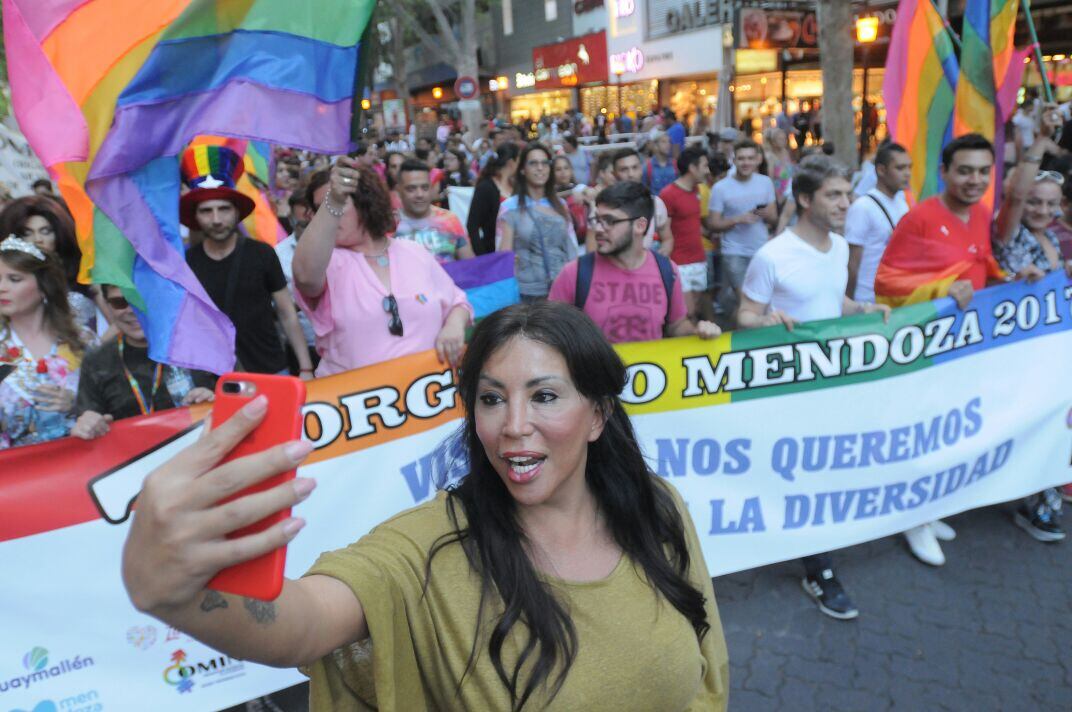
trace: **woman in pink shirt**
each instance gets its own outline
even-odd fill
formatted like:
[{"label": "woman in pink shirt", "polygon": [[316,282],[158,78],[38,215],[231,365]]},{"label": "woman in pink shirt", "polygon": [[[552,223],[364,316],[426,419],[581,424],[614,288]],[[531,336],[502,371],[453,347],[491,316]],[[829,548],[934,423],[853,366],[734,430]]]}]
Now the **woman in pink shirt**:
[{"label": "woman in pink shirt", "polygon": [[313,193],[316,212],[294,251],[293,273],[298,302],[312,323],[321,360],[316,376],[325,376],[435,348],[441,361],[456,364],[463,348],[465,329],[473,314],[464,294],[423,246],[406,241],[396,241],[386,236],[394,229],[395,219],[387,189],[375,173],[342,156],[331,170],[330,182]]}]

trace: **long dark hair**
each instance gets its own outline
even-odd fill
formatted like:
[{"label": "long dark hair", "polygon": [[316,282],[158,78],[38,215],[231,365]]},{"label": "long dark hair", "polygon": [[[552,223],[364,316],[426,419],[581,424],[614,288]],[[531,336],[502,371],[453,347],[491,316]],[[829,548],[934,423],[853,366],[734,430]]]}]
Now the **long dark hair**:
[{"label": "long dark hair", "polygon": [[528,197],[528,186],[527,179],[522,172],[529,156],[532,152],[539,151],[544,153],[550,163],[547,180],[544,186],[544,196],[555,211],[568,221],[570,220],[568,210],[555,191],[553,164],[554,154],[549,148],[537,142],[532,142],[527,145],[521,153],[518,162],[518,175],[515,181],[515,193],[518,199],[518,209],[522,211],[526,210],[526,204]]},{"label": "long dark hair", "polygon": [[[469,169],[465,155],[460,150],[454,149],[447,149],[440,158],[438,162],[437,167],[445,171],[441,181],[442,185],[471,186]],[[459,176],[457,183],[451,183],[451,176],[449,172],[446,172],[445,159],[448,154],[453,155],[457,160],[459,164],[459,168],[458,172]]]},{"label": "long dark hair", "polygon": [[[687,581],[690,562],[682,519],[669,492],[648,467],[618,396],[626,384],[626,368],[594,323],[574,306],[551,302],[515,305],[489,315],[477,327],[462,363],[459,389],[466,411],[464,433],[470,461],[470,474],[447,497],[447,509],[456,530],[438,539],[429,555],[426,577],[430,576],[432,558],[441,548],[460,542],[471,566],[481,576],[482,588],[478,626],[466,673],[474,664],[485,609],[497,593],[504,607],[490,635],[488,649],[491,661],[518,711],[558,668],[551,688],[551,698],[559,691],[577,654],[577,633],[568,612],[538,575],[526,551],[526,536],[518,521],[516,503],[492,465],[477,434],[475,417],[480,371],[494,352],[519,335],[553,348],[564,357],[572,382],[583,397],[600,406],[607,421],[599,438],[588,445],[585,479],[617,545],[645,574],[650,585],[688,619],[701,640],[708,630],[704,595]],[[506,670],[502,661],[503,646],[513,626],[521,621],[529,632],[513,671]],[[521,680],[521,669],[531,662],[529,679]],[[466,527],[459,526],[458,507],[465,515]]]},{"label": "long dark hair", "polygon": [[[41,293],[44,297],[44,321],[58,342],[66,344],[75,354],[81,354],[86,346],[75,320],[68,299],[68,289],[62,265],[56,254],[46,254],[46,260],[41,260],[34,256],[24,252],[13,250],[0,251],[0,260],[10,268],[33,276]],[[0,317],[0,325],[9,331],[10,325],[4,317]]]},{"label": "long dark hair", "polygon": [[60,262],[69,288],[84,293],[88,293],[88,286],[78,284],[77,279],[80,267],[82,253],[76,237],[75,222],[66,206],[53,198],[39,195],[33,195],[16,199],[7,205],[0,214],[0,241],[13,234],[18,237],[23,237],[26,225],[30,218],[37,216],[44,218],[49,224],[53,232],[55,253]]},{"label": "long dark hair", "polygon": [[492,151],[480,172],[478,178],[478,182],[484,180],[493,180],[502,170],[509,161],[517,158],[520,151],[515,143],[509,142],[503,144],[497,149]]}]

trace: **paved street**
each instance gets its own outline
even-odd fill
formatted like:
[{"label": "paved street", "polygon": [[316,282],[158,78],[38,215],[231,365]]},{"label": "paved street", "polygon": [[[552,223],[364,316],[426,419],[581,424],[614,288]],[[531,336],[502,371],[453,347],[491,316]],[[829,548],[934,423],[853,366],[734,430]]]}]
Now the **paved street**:
[{"label": "paved street", "polygon": [[842,622],[826,618],[800,589],[801,565],[791,562],[714,579],[730,654],[732,683],[731,711],[795,710],[1070,710],[1072,701],[1072,541],[1048,545],[1037,542],[1012,525],[1008,510],[1000,505],[946,519],[958,532],[957,540],[943,544],[948,563],[938,570],[916,562],[899,536],[837,552],[838,573],[862,613],[856,621]]}]

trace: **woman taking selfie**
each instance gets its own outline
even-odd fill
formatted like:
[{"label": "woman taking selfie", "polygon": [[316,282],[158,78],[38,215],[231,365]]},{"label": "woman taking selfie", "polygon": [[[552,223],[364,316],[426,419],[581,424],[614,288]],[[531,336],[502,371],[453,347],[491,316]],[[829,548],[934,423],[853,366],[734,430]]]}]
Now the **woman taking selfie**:
[{"label": "woman taking selfie", "polygon": [[67,297],[66,279],[58,259],[21,238],[11,237],[0,242],[0,450],[10,447],[43,442],[66,436],[74,425],[74,406],[82,355],[95,336],[76,327]]},{"label": "woman taking selfie", "polygon": [[149,476],[123,554],[123,580],[136,607],[232,656],[278,666],[304,666],[310,676],[313,710],[724,710],[728,691],[728,662],[714,595],[694,527],[679,494],[649,470],[618,397],[626,382],[625,366],[594,324],[571,305],[544,303],[513,306],[490,315],[478,325],[463,361],[459,389],[465,408],[464,436],[472,469],[459,486],[391,519],[345,549],[323,554],[303,579],[287,582],[274,603],[247,602],[203,588],[216,571],[288,543],[305,523],[292,517],[260,534],[228,541],[225,533],[307,498],[314,482],[304,478],[222,506],[210,504],[231,493],[296,465],[312,448],[300,440],[218,467],[219,459],[264,417],[267,404],[259,400]]},{"label": "woman taking selfie", "polygon": [[321,360],[315,375],[325,376],[435,348],[441,361],[457,364],[472,311],[464,295],[428,250],[418,243],[386,236],[395,230],[395,217],[386,188],[375,172],[343,156],[331,170],[329,181],[312,192],[316,211],[295,249],[292,267],[297,301],[312,323]]}]

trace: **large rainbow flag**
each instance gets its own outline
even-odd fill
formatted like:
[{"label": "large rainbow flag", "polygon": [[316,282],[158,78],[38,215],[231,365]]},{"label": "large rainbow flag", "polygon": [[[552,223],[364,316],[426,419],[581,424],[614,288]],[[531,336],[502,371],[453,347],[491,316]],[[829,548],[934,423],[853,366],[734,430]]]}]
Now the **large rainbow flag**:
[{"label": "large rainbow flag", "polygon": [[941,17],[929,0],[900,0],[885,69],[883,95],[887,110],[887,122],[891,138],[905,147],[913,158],[912,176],[909,191],[916,201],[922,200],[940,191],[942,186],[938,171],[942,147],[953,137],[953,114],[958,72],[958,64],[953,45]]},{"label": "large rainbow flag", "polygon": [[49,169],[76,218],[83,255],[81,280],[120,285],[138,309],[149,338],[152,359],[221,373],[233,366],[234,327],[216,308],[185,263],[178,227],[179,153],[199,133],[278,143],[325,153],[342,153],[348,149],[360,50],[376,0],[3,0],[4,32],[15,115],[32,147]]},{"label": "large rainbow flag", "polygon": [[[1024,70],[1024,58],[1031,49],[1016,50],[1013,41],[1019,0],[967,0],[964,17],[959,77],[956,88],[954,122],[955,135],[978,133],[992,141],[1000,154],[1005,141],[1004,127],[1015,108],[1015,100]],[[983,202],[991,210],[995,204],[995,196],[1000,188],[1004,166],[1002,161],[996,161],[991,183]]]}]

